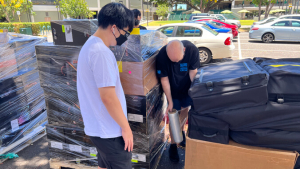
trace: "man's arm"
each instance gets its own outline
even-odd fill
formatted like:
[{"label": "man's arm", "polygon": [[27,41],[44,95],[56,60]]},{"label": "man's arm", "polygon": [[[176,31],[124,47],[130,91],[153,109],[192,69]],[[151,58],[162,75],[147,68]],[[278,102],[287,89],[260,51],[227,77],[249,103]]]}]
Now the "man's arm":
[{"label": "man's arm", "polygon": [[115,91],[115,87],[104,87],[102,88],[98,88],[100,95],[101,99],[110,115],[118,124],[121,127],[122,131],[122,135],[125,142],[125,150],[128,148],[129,153],[133,148],[133,135],[130,127],[126,117],[125,116],[123,112],[121,104],[117,96]]},{"label": "man's arm", "polygon": [[193,82],[194,78],[195,77],[197,73],[197,69],[193,69],[195,70],[189,70],[189,75],[192,82]]},{"label": "man's arm", "polygon": [[170,83],[168,77],[162,77],[161,80],[161,82],[164,92],[166,95],[168,102],[168,107],[166,113],[170,112],[171,110],[172,112],[173,106],[173,102],[171,94],[171,90]]}]

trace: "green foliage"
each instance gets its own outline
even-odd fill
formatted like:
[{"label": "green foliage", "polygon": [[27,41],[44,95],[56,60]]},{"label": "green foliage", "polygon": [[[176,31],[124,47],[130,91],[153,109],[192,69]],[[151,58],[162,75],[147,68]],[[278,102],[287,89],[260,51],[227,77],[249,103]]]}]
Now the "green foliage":
[{"label": "green foliage", "polygon": [[50,26],[50,22],[34,22],[36,23],[26,22],[20,23],[14,22],[16,23],[0,23],[0,29],[3,29],[14,28],[14,32],[19,33],[20,33],[20,28],[28,28],[28,27],[32,28],[33,35],[38,35],[43,28],[43,26],[46,30],[48,25],[49,26]]},{"label": "green foliage", "polygon": [[56,1],[55,2],[56,6],[60,11],[60,12],[63,16],[67,18],[67,16],[72,17],[70,18],[75,18],[75,19],[80,17],[84,18],[88,18],[93,17],[93,15],[94,13],[89,10],[87,3],[85,0],[58,0]]},{"label": "green foliage", "polygon": [[162,16],[163,18],[168,14],[169,10],[168,6],[165,4],[163,5],[158,6],[157,10],[156,11],[156,12],[158,16]]},{"label": "green foliage", "polygon": [[34,15],[35,15],[32,8],[33,8],[32,2],[25,0],[0,0],[0,17],[5,17],[8,22],[14,21],[15,16],[17,15],[17,11],[20,11],[21,15],[25,13],[29,12]]}]

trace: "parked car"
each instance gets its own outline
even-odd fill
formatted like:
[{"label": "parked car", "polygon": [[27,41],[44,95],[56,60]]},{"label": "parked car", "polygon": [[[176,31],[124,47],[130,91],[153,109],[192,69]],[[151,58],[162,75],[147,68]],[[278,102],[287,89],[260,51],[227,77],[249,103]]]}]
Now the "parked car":
[{"label": "parked car", "polygon": [[296,19],[300,20],[300,14],[294,14],[292,15],[284,15],[279,17],[278,19]]},{"label": "parked car", "polygon": [[269,17],[267,18],[266,18],[260,21],[256,22],[254,22],[252,26],[257,25],[259,25],[271,22],[275,20],[276,19],[278,18],[276,17]]},{"label": "parked car", "polygon": [[214,16],[218,18],[216,19],[222,22],[226,22],[224,23],[230,24],[237,25],[239,29],[241,26],[241,25],[240,21],[231,19],[227,19],[224,15],[220,14],[212,14],[209,16]]},{"label": "parked car", "polygon": [[199,20],[196,21],[203,21],[207,22],[212,23],[223,28],[228,28],[232,29],[233,38],[237,37],[238,35],[238,26],[225,23],[218,20],[212,19],[203,19]]},{"label": "parked car", "polygon": [[169,37],[168,40],[169,41],[177,39],[178,40],[188,40],[195,44],[199,50],[200,58],[200,62],[204,64],[209,63],[213,58],[215,59],[231,57],[233,52],[235,48],[234,44],[232,42],[232,34],[220,34],[207,26],[203,24],[187,23],[179,23],[175,24],[171,24],[165,25],[157,29]]},{"label": "parked car", "polygon": [[191,15],[190,20],[194,20],[205,19],[218,19],[216,17],[210,16],[192,16]]},{"label": "parked car", "polygon": [[232,35],[232,30],[228,28],[223,28],[216,25],[212,23],[201,21],[189,21],[185,23],[192,23],[201,24],[205,24],[211,28],[212,29],[218,32],[219,33],[231,33]]},{"label": "parked car", "polygon": [[272,22],[266,24],[260,25],[256,25],[252,28],[250,29],[249,36],[250,39],[259,39],[266,43],[270,43],[274,41],[274,40],[279,41],[295,41],[299,42],[300,40],[300,20],[292,19],[279,19]]},{"label": "parked car", "polygon": [[191,14],[189,18],[189,20],[192,20],[192,17],[195,16],[209,16],[211,14],[205,13],[194,13],[196,14]]}]

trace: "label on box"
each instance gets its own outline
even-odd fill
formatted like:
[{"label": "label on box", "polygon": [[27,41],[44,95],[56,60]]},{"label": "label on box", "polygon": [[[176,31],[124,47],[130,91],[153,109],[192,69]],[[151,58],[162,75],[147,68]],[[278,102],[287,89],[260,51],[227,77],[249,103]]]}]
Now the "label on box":
[{"label": "label on box", "polygon": [[97,155],[97,149],[94,147],[90,147],[90,155],[96,157]]},{"label": "label on box", "polygon": [[3,33],[3,29],[0,29],[0,33]]},{"label": "label on box", "polygon": [[74,145],[70,144],[69,147],[70,151],[78,152],[82,152],[82,147],[77,145]]},{"label": "label on box", "polygon": [[12,131],[13,132],[19,129],[18,119],[14,119],[16,120],[11,121],[11,125]]},{"label": "label on box", "polygon": [[132,153],[132,160],[137,161],[135,160],[142,162],[146,162],[146,155],[140,154]]},{"label": "label on box", "polygon": [[65,32],[66,42],[73,42],[72,28],[71,25],[64,25],[65,29]]},{"label": "label on box", "polygon": [[59,142],[51,141],[50,144],[51,142],[51,147],[54,148],[61,149],[62,151],[63,147],[63,144]]},{"label": "label on box", "polygon": [[140,115],[128,113],[128,121],[138,122],[143,123],[143,115]]}]

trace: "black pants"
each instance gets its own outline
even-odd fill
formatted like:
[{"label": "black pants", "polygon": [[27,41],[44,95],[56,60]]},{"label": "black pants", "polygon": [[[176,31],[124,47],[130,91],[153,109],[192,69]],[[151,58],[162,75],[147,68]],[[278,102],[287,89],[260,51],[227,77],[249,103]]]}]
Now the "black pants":
[{"label": "black pants", "polygon": [[100,168],[115,169],[132,169],[131,158],[132,160],[132,153],[124,150],[125,144],[123,137],[111,138],[104,139],[99,137],[92,137],[90,136],[91,141],[93,142],[97,149],[98,153],[97,158],[98,156],[98,165]]}]

